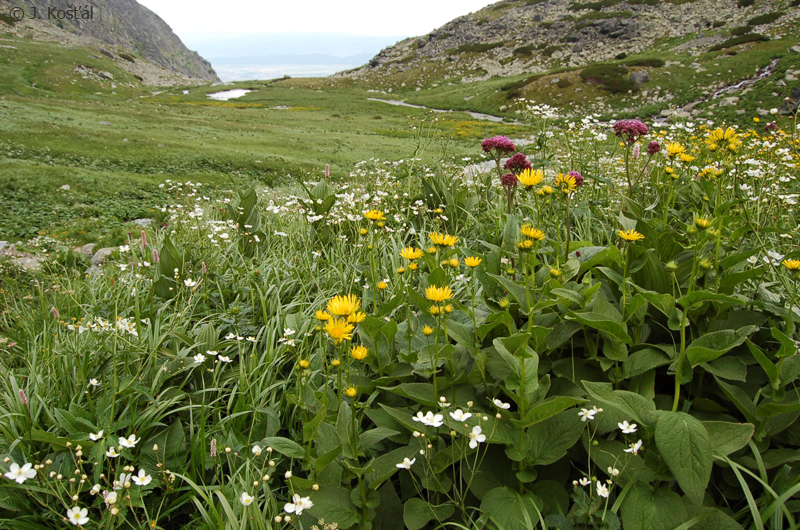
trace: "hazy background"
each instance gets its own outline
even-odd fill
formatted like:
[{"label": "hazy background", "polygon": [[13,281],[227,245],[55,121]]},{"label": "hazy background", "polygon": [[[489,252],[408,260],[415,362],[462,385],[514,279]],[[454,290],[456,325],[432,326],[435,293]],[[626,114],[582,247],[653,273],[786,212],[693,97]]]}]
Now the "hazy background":
[{"label": "hazy background", "polygon": [[272,78],[284,76],[322,76],[363,65],[382,49],[408,37],[423,35],[457,17],[464,15],[493,3],[489,0],[329,0],[310,0],[291,2],[240,0],[226,7],[213,0],[138,0],[164,19],[187,46],[209,60],[223,81]]}]

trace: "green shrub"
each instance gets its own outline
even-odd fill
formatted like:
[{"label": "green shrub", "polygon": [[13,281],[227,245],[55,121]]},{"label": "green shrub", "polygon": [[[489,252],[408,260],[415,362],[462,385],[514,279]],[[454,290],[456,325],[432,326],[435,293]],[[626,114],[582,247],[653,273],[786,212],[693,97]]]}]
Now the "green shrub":
[{"label": "green shrub", "polygon": [[504,42],[497,42],[495,43],[478,43],[466,44],[462,45],[455,49],[452,53],[456,54],[467,53],[482,53],[503,46]]},{"label": "green shrub", "polygon": [[4,13],[0,13],[0,21],[4,22],[12,26],[16,24],[17,20],[9,16]]},{"label": "green shrub", "polygon": [[620,3],[622,0],[598,0],[600,1],[581,3],[573,3],[569,5],[568,9],[572,11],[576,11],[588,9],[596,11],[600,11],[604,8],[613,6]]},{"label": "green shrub", "polygon": [[731,28],[730,33],[733,36],[737,36],[744,35],[750,32],[753,29],[749,26],[739,26],[737,27]]},{"label": "green shrub", "polygon": [[118,56],[127,61],[133,63],[135,63],[135,58],[132,56],[126,53],[118,53]]},{"label": "green shrub", "polygon": [[657,5],[661,3],[661,0],[627,0],[626,4],[627,3],[631,5],[648,5],[652,6]]},{"label": "green shrub", "polygon": [[732,38],[709,48],[709,51],[717,51],[734,46],[751,42],[762,42],[771,40],[766,35],[751,33]]},{"label": "green shrub", "polygon": [[596,12],[588,13],[577,18],[575,22],[580,22],[616,18],[630,18],[634,16],[632,11]]},{"label": "green shrub", "polygon": [[571,81],[565,77],[561,77],[558,82],[557,85],[558,87],[563,89],[572,86],[572,81]]},{"label": "green shrub", "polygon": [[712,25],[713,28],[720,28],[725,26],[727,22],[725,21],[719,20],[713,22]]},{"label": "green shrub", "polygon": [[738,7],[742,8],[747,7],[754,5],[755,1],[756,0],[738,0]]},{"label": "green shrub", "polygon": [[561,50],[563,46],[556,45],[552,45],[547,47],[542,50],[542,54],[547,57],[551,57],[555,52]]},{"label": "green shrub", "polygon": [[748,26],[755,26],[759,25],[768,24],[774,22],[783,16],[786,13],[781,11],[777,11],[761,15],[753,18],[748,21]]},{"label": "green shrub", "polygon": [[583,81],[590,84],[597,84],[612,93],[625,93],[629,91],[638,91],[637,85],[629,79],[627,68],[619,65],[601,64],[596,64],[586,68],[581,71],[580,75]]},{"label": "green shrub", "polygon": [[535,48],[534,45],[527,45],[514,49],[513,51],[513,55],[523,55],[527,56],[532,55]]},{"label": "green shrub", "polygon": [[639,59],[635,59],[623,62],[628,66],[647,67],[651,67],[658,68],[662,67],[666,64],[662,59],[656,58],[643,58]]},{"label": "green shrub", "polygon": [[628,53],[622,52],[615,56],[615,59],[620,60],[622,60],[626,58]]}]

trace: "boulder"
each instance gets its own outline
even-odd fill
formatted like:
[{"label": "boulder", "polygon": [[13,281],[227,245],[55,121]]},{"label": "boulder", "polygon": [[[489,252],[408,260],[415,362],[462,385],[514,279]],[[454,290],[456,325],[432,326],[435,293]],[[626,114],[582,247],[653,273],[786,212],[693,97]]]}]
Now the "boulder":
[{"label": "boulder", "polygon": [[94,243],[89,243],[81,247],[79,247],[79,252],[88,257],[92,257],[96,244]]},{"label": "boulder", "polygon": [[116,58],[115,57],[113,53],[109,51],[102,47],[100,47],[99,50],[100,53],[112,59]]},{"label": "boulder", "polygon": [[642,84],[648,82],[650,79],[650,74],[646,71],[637,71],[632,73],[630,77],[631,81],[638,84]]},{"label": "boulder", "polygon": [[103,248],[99,250],[91,257],[90,261],[92,265],[96,266],[101,265],[103,261],[115,251],[117,250],[116,247],[106,247],[108,248]]},{"label": "boulder", "polygon": [[152,218],[142,218],[138,219],[135,219],[132,223],[142,227],[146,227],[151,225],[154,221]]},{"label": "boulder", "polygon": [[59,190],[60,189],[65,191],[69,191],[71,189],[69,185],[67,184],[60,186]]},{"label": "boulder", "polygon": [[800,45],[797,45],[792,47],[787,50],[791,53],[800,54]]},{"label": "boulder", "polygon": [[719,105],[720,106],[736,106],[741,98],[734,96],[730,96],[732,97],[727,97],[722,99]]}]

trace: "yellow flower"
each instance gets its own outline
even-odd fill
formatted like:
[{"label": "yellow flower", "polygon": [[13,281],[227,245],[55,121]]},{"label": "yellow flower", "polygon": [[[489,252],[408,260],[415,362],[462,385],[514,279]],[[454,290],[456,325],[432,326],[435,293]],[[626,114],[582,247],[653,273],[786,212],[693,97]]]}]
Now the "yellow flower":
[{"label": "yellow flower", "polygon": [[631,230],[627,231],[619,230],[618,233],[619,237],[628,242],[635,241],[639,241],[645,239],[644,235],[635,231],[636,230]]},{"label": "yellow flower", "polygon": [[557,278],[561,276],[562,272],[560,269],[556,268],[550,268],[550,276],[553,278]]},{"label": "yellow flower", "polygon": [[451,299],[453,296],[453,292],[449,286],[439,287],[432,285],[425,289],[425,294],[427,299],[439,303]]},{"label": "yellow flower", "polygon": [[435,246],[427,248],[427,252],[430,254],[434,254],[438,251],[437,250]]},{"label": "yellow flower", "polygon": [[546,185],[538,190],[537,189],[537,194],[541,196],[549,195],[553,193],[554,191],[552,187],[548,185]]},{"label": "yellow flower", "polygon": [[448,262],[449,265],[454,268],[459,267],[460,264],[458,259],[456,258],[451,258]]},{"label": "yellow flower", "polygon": [[351,340],[354,326],[346,321],[346,319],[332,318],[326,322],[325,330],[337,345],[344,340]]},{"label": "yellow flower", "polygon": [[357,394],[357,390],[353,387],[350,387],[345,390],[345,395],[350,398],[354,398]]},{"label": "yellow flower", "polygon": [[439,214],[441,214],[445,211],[441,208],[436,208],[434,211],[434,213]]},{"label": "yellow flower", "polygon": [[540,242],[545,236],[544,232],[538,229],[534,229],[529,225],[523,225],[520,230],[522,235],[529,239],[535,240]]},{"label": "yellow flower", "polygon": [[341,362],[339,359],[335,359],[331,361],[331,365],[335,367],[339,366]]},{"label": "yellow flower", "polygon": [[554,183],[555,187],[560,188],[563,192],[567,194],[573,192],[577,189],[577,182],[574,176],[567,174],[560,173],[554,178]]},{"label": "yellow flower", "polygon": [[304,369],[309,367],[310,366],[310,362],[307,360],[300,360],[299,362],[299,366]]},{"label": "yellow flower", "polygon": [[517,177],[520,183],[524,188],[528,189],[539,184],[543,181],[544,175],[543,171],[540,169],[526,169]]},{"label": "yellow flower", "polygon": [[369,231],[365,228],[361,228],[359,231],[360,234],[362,235],[366,235],[368,232]]},{"label": "yellow flower", "polygon": [[781,263],[789,270],[795,272],[800,272],[800,260],[796,259],[787,259],[789,260],[785,260]]},{"label": "yellow flower", "polygon": [[682,155],[686,152],[686,148],[678,142],[668,142],[665,144],[665,148],[668,158],[674,158],[678,157]]},{"label": "yellow flower", "polygon": [[326,321],[330,319],[331,315],[325,311],[319,310],[315,312],[315,318],[318,320],[322,321]]},{"label": "yellow flower", "polygon": [[718,149],[728,150],[732,152],[736,152],[742,144],[741,140],[734,129],[730,128],[723,129],[721,128],[717,128],[709,133],[705,141],[710,151],[715,151]]},{"label": "yellow flower", "polygon": [[698,176],[701,178],[708,178],[714,180],[723,173],[723,170],[717,168],[713,166],[707,166],[699,172]]},{"label": "yellow flower", "polygon": [[680,159],[682,162],[689,163],[695,160],[695,157],[688,154],[680,154]]},{"label": "yellow flower", "polygon": [[428,336],[432,334],[435,331],[429,326],[425,326],[422,331],[424,335]]},{"label": "yellow flower", "polygon": [[405,271],[405,267],[399,267],[397,270],[397,271],[399,274],[403,274]]},{"label": "yellow flower", "polygon": [[336,296],[329,300],[327,304],[327,310],[330,314],[338,316],[349,316],[360,308],[361,303],[354,294],[343,296]]},{"label": "yellow flower", "polygon": [[364,321],[367,315],[364,312],[358,311],[347,317],[347,322],[355,324],[355,323],[359,323]]},{"label": "yellow flower", "polygon": [[351,357],[356,360],[360,361],[364,359],[368,356],[368,351],[366,347],[362,346],[353,346],[350,353]]},{"label": "yellow flower", "polygon": [[380,290],[385,290],[388,286],[386,282],[384,281],[380,281],[379,283],[378,281],[377,288]]},{"label": "yellow flower", "polygon": [[441,246],[452,247],[458,242],[459,238],[455,236],[445,234],[437,233],[430,233],[429,236],[434,245]]},{"label": "yellow flower", "polygon": [[450,304],[446,304],[448,305],[444,306],[444,311],[447,313],[451,313],[453,310],[453,306]]},{"label": "yellow flower", "polygon": [[672,167],[668,166],[666,167],[665,168],[665,172],[670,175],[674,175],[675,174],[675,170]]},{"label": "yellow flower", "polygon": [[384,212],[374,209],[363,213],[364,217],[372,221],[376,221],[385,220]]},{"label": "yellow flower", "polygon": [[711,222],[712,221],[708,219],[703,217],[696,217],[694,222],[696,227],[701,230],[704,230],[710,226]]},{"label": "yellow flower", "polygon": [[419,258],[423,256],[424,252],[420,249],[412,247],[403,248],[400,252],[400,256],[406,259],[410,260],[414,260]]},{"label": "yellow flower", "polygon": [[430,305],[430,313],[435,316],[440,314],[441,312],[441,308],[436,305],[432,305],[431,307]]},{"label": "yellow flower", "polygon": [[756,123],[759,123],[760,121],[761,120],[757,117],[753,117],[753,121]]},{"label": "yellow flower", "polygon": [[412,262],[412,263],[409,264],[409,270],[414,271],[418,269],[418,265],[417,264]]},{"label": "yellow flower", "polygon": [[465,259],[465,266],[472,268],[474,268],[480,265],[482,261],[482,259],[477,257],[468,257],[466,258]]}]

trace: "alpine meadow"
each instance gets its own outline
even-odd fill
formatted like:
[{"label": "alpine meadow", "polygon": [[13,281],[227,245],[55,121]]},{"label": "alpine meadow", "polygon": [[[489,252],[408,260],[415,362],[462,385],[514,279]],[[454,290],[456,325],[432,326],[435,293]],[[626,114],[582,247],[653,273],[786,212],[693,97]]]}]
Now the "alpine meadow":
[{"label": "alpine meadow", "polygon": [[[98,0],[90,22],[31,16],[62,0],[0,1],[0,528],[23,530],[89,529],[106,530],[800,530],[800,0],[503,0],[384,49],[365,65],[329,76],[220,82],[212,64],[188,49],[159,16],[132,0]],[[387,15],[401,3],[385,0]]]}]

